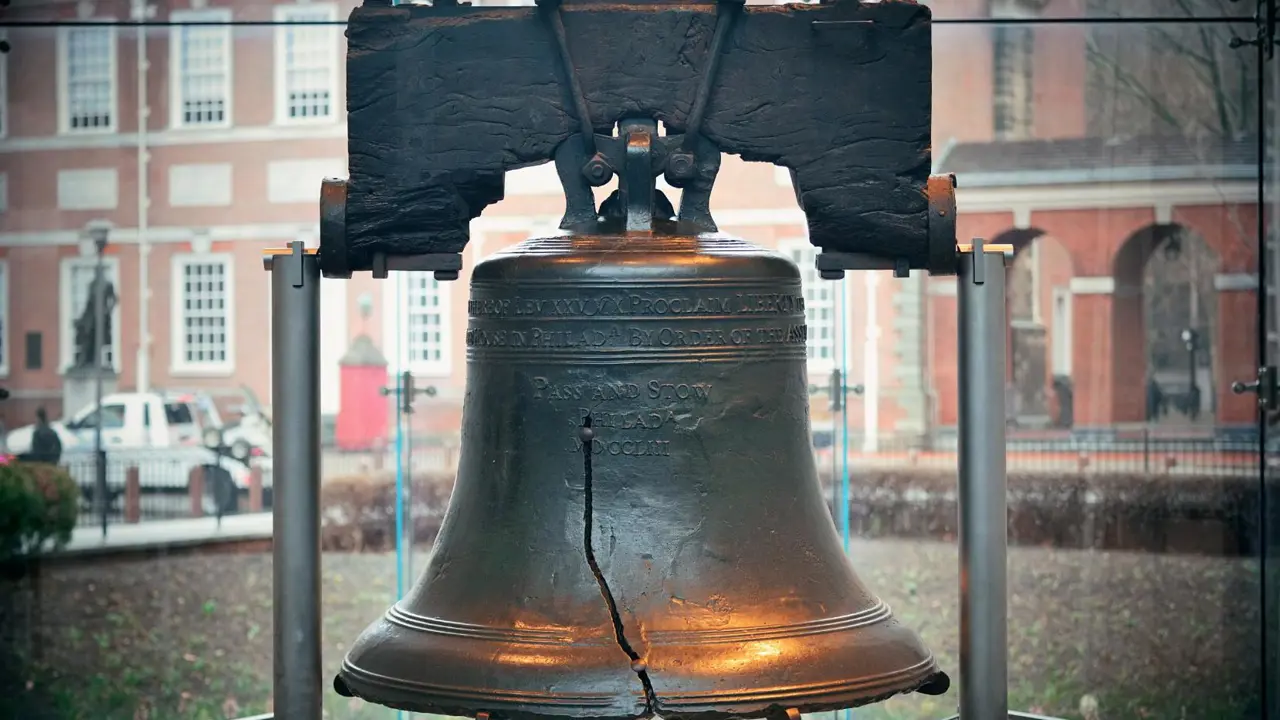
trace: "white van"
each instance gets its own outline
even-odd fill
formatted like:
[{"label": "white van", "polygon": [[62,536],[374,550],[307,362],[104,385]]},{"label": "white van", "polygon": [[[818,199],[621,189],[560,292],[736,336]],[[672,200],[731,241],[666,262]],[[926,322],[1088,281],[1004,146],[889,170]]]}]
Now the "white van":
[{"label": "white van", "polygon": [[[164,448],[202,445],[202,431],[209,427],[221,427],[222,423],[212,402],[203,402],[196,394],[152,393],[115,393],[102,397],[101,411],[95,406],[85,407],[70,418],[49,423],[62,440],[64,453],[76,448],[93,448],[95,429],[101,421],[103,446],[107,450],[129,448]],[[30,451],[34,424],[12,430],[5,438],[5,450],[11,454],[21,454]]]}]

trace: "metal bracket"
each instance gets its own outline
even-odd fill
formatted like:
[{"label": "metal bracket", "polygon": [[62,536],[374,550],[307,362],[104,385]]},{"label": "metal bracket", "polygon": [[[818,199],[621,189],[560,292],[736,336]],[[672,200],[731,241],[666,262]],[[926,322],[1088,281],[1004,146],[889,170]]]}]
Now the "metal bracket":
[{"label": "metal bracket", "polygon": [[[1229,45],[1233,50],[1248,46],[1260,47],[1268,61],[1274,57],[1277,40],[1276,36],[1277,22],[1277,0],[1257,0],[1254,18],[1257,34],[1252,38],[1247,39],[1236,37],[1232,38]],[[1234,3],[1240,0],[1230,0]]]},{"label": "metal bracket", "polygon": [[[289,274],[289,284],[294,288],[304,288],[305,280],[304,256],[317,254],[317,249],[307,249],[302,241],[290,241],[287,250],[269,251],[263,257],[264,269],[269,272],[273,272],[279,269]],[[282,264],[277,266],[277,260]]]},{"label": "metal bracket", "polygon": [[424,395],[428,397],[433,397],[437,394],[437,390],[433,385],[422,388],[415,387],[413,374],[409,371],[404,371],[401,375],[400,381],[397,387],[379,387],[379,394],[385,397],[394,393],[398,395],[401,401],[399,411],[403,414],[408,415],[413,414],[412,402],[417,395]]},{"label": "metal bracket", "polygon": [[374,253],[372,260],[372,276],[378,279],[386,279],[391,271],[433,271],[437,281],[457,280],[462,264],[461,253],[433,253],[414,255],[389,255],[385,253]]},{"label": "metal bracket", "polygon": [[815,266],[822,278],[828,280],[842,280],[846,270],[892,270],[895,278],[904,278],[910,275],[909,261],[905,258],[890,258],[858,253],[823,251],[815,258]]},{"label": "metal bracket", "polygon": [[986,264],[984,254],[984,238],[973,238],[972,251],[968,255],[968,259],[972,264],[972,282],[976,285],[981,285],[985,283],[985,268]]},{"label": "metal bracket", "polygon": [[1258,369],[1257,379],[1249,382],[1237,381],[1232,384],[1231,389],[1234,394],[1243,394],[1250,391],[1258,394],[1258,406],[1263,410],[1273,410],[1280,407],[1280,381],[1277,377],[1277,368],[1273,366],[1263,366]]}]

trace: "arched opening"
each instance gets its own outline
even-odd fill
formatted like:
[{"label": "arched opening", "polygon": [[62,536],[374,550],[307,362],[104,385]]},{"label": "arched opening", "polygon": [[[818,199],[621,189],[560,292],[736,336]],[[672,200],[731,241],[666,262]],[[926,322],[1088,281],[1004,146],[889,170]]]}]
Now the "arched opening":
[{"label": "arched opening", "polygon": [[1180,224],[1147,226],[1130,237],[1116,254],[1114,266],[1115,290],[1113,301],[1113,348],[1117,396],[1116,420],[1141,420],[1156,426],[1213,426],[1217,415],[1218,320],[1217,297],[1214,279],[1220,261],[1215,251],[1198,235]]},{"label": "arched opening", "polygon": [[1007,380],[1009,384],[1007,416],[1012,425],[1029,428],[1070,427],[1073,421],[1072,376],[1073,335],[1070,286],[1074,271],[1074,263],[1066,247],[1056,239],[1036,229],[1017,229],[1001,234],[993,242],[1014,245],[1014,257],[1007,270],[1007,299],[1008,339]]}]

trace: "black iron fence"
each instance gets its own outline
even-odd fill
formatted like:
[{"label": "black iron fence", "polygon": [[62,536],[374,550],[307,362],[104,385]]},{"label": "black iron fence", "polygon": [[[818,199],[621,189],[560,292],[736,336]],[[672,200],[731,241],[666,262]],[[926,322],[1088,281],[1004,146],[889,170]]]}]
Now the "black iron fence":
[{"label": "black iron fence", "polygon": [[[129,523],[264,511],[271,507],[271,459],[254,457],[248,464],[198,448],[106,452],[106,522]],[[1090,434],[1009,432],[1007,462],[1009,473],[1059,475],[1089,473],[1140,476],[1251,476],[1259,473],[1260,445],[1254,437],[1176,436],[1139,428]],[[847,444],[850,469],[954,470],[957,462],[957,438],[945,433],[927,442],[919,437],[878,436],[873,443],[860,434],[850,433]],[[396,470],[395,449],[366,452],[343,452],[330,448],[323,451],[321,481],[382,474]],[[94,454],[90,452],[65,454],[61,462],[81,489],[81,525],[100,525],[104,511],[99,507]],[[413,472],[453,472],[457,465],[457,444],[438,441],[416,443],[409,457]],[[843,436],[815,432],[815,453],[820,470],[839,472],[839,453],[845,446]]]},{"label": "black iron fence", "polygon": [[[1189,474],[1219,476],[1257,475],[1263,453],[1256,437],[1184,436],[1164,434],[1148,429],[1127,429],[1093,433],[1032,433],[1011,431],[1006,442],[1006,462],[1010,472],[1033,473],[1104,473],[1134,475],[1182,475]],[[916,437],[878,437],[873,440],[851,433],[846,447],[842,437],[814,438],[819,463],[838,462],[839,454],[847,447],[850,467],[913,467],[943,470],[955,468],[957,462],[958,442],[955,434],[944,434],[929,441]]]},{"label": "black iron fence", "polygon": [[126,451],[104,452],[106,488],[99,487],[96,455],[90,451],[64,454],[59,464],[66,469],[80,490],[79,525],[113,524],[227,515],[268,510],[271,502],[271,465],[265,458],[247,463],[195,449],[187,450]]}]

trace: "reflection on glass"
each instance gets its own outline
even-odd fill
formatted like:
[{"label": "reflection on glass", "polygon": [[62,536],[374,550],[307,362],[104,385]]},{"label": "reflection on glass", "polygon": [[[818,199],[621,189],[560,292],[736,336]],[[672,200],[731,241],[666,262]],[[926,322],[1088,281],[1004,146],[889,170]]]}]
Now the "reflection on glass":
[{"label": "reflection on glass", "polygon": [[[960,23],[935,27],[933,166],[959,176],[960,234],[1015,246],[1008,272],[1008,371],[1011,707],[1070,718],[1251,716],[1260,703],[1256,397],[1231,393],[1231,382],[1257,377],[1257,54],[1228,46],[1247,24],[1057,25]],[[341,26],[164,26],[143,31],[147,67],[139,93],[138,31],[122,26],[9,27],[0,84],[0,384],[15,394],[0,405],[9,453],[31,436],[43,407],[62,443],[81,523],[71,548],[100,544],[91,435],[66,402],[96,259],[83,244],[86,223],[108,219],[113,227],[103,268],[117,295],[103,352],[125,397],[164,393],[152,413],[104,412],[119,442],[108,446],[108,539],[118,543],[206,541],[221,512],[223,553],[193,553],[177,547],[150,556],[84,555],[1,581],[0,716],[56,707],[57,717],[238,717],[270,709],[271,577],[268,512],[271,505],[269,298],[260,252],[296,239],[315,245],[319,180],[347,174]],[[802,265],[810,333],[811,420],[819,469],[837,479],[845,423],[850,434],[852,561],[860,575],[956,674],[958,642],[955,530],[956,302],[953,279],[851,273],[839,286],[817,278],[787,172],[726,157],[712,206],[722,230],[777,250]],[[410,479],[420,568],[450,497],[464,384],[468,270],[481,258],[554,227],[563,208],[555,172],[547,164],[510,173],[505,200],[474,222],[462,280],[438,284],[431,275],[325,281],[322,312],[325,673],[332,674],[351,640],[395,598],[394,477],[398,461]],[[1241,9],[1232,3],[992,2],[934,1],[939,17],[976,20],[1125,15],[1223,16]],[[350,2],[157,11],[154,20],[341,21]],[[852,712],[852,718],[944,718],[955,709],[956,694],[902,697]],[[197,415],[253,449],[248,461],[204,444],[202,429],[165,413],[166,403],[214,408]],[[70,4],[28,4],[5,11],[16,20],[102,21],[111,14],[102,3],[85,18]],[[395,375],[406,369],[439,392],[417,398],[413,415],[396,417]],[[327,693],[332,718],[383,718],[395,714]],[[846,415],[832,409],[828,377],[838,368],[848,388]],[[405,423],[405,450],[395,454],[396,423]]]}]

